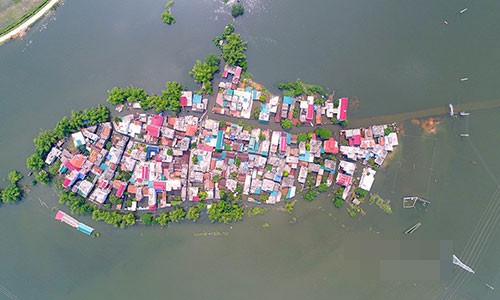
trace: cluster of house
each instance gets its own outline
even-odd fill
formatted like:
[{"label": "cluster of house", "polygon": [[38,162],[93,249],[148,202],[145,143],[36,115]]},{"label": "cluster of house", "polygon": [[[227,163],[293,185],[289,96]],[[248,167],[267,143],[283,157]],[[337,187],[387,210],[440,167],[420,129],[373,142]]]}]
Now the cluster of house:
[{"label": "cluster of house", "polygon": [[341,98],[336,101],[331,97],[325,100],[315,101],[315,96],[303,96],[293,97],[285,96],[282,98],[278,96],[263,97],[262,92],[251,87],[246,87],[240,84],[240,80],[243,68],[226,65],[222,73],[220,82],[218,86],[219,90],[213,110],[214,113],[240,118],[249,119],[253,117],[264,123],[268,123],[271,119],[278,123],[284,119],[292,120],[294,124],[298,123],[311,124],[322,124],[323,116],[330,122],[341,122],[346,120],[348,103],[348,98]]},{"label": "cluster of house", "polygon": [[[345,155],[351,161],[374,158],[376,163],[398,144],[396,133],[385,134],[385,126],[341,131],[341,138],[348,141],[349,146],[342,146],[333,138],[323,141],[313,134],[305,141],[298,141],[298,135],[266,129],[244,127],[234,123],[221,122],[211,119],[200,120],[197,116],[167,117],[160,115],[130,114],[113,123],[104,123],[75,132],[65,144],[61,143],[52,148],[46,159],[48,166],[61,159],[60,173],[64,177],[62,187],[77,193],[95,203],[103,205],[107,201],[115,204],[117,209],[138,210],[154,210],[186,201],[198,201],[204,199],[220,199],[222,190],[234,194],[244,195],[249,201],[273,204],[293,197],[305,184],[319,186],[322,182],[331,186],[334,182],[345,187],[346,196],[352,186],[356,163],[336,159],[337,154]],[[359,186],[369,191],[374,180],[375,170],[365,166]],[[126,199],[134,200],[125,207],[122,201]]]}]

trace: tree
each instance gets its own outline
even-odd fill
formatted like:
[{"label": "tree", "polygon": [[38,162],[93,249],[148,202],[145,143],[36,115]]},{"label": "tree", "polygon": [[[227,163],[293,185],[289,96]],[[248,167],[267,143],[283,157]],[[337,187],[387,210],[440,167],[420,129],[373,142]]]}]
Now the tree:
[{"label": "tree", "polygon": [[332,137],[332,131],[325,128],[320,127],[316,129],[315,132],[318,137],[323,140],[326,140]]},{"label": "tree", "polygon": [[203,84],[203,93],[208,94],[212,94],[212,86],[211,82],[215,73],[219,70],[220,59],[215,53],[209,53],[205,58],[204,62],[197,60],[193,68],[189,73],[195,80],[195,82]]},{"label": "tree", "polygon": [[211,222],[230,223],[230,222],[242,220],[244,215],[244,211],[243,207],[236,204],[232,204],[226,201],[222,200],[217,203],[213,203],[208,210],[208,216]]},{"label": "tree", "polygon": [[163,90],[162,93],[161,100],[154,104],[155,111],[159,112],[167,110],[175,113],[175,114],[179,113],[181,108],[180,103],[180,99],[182,91],[182,86],[177,82],[174,81],[166,83],[166,90]]},{"label": "tree", "polygon": [[44,162],[40,156],[36,153],[33,154],[27,158],[26,163],[27,168],[31,170],[38,170],[42,168],[44,163]]},{"label": "tree", "polygon": [[293,124],[291,120],[287,119],[283,119],[281,122],[281,125],[283,129],[287,130],[293,127]]},{"label": "tree", "polygon": [[346,127],[348,123],[348,121],[346,120],[342,120],[340,123],[340,124],[342,127]]},{"label": "tree", "polygon": [[180,221],[184,220],[186,215],[186,214],[185,210],[181,207],[177,207],[177,208],[173,210],[168,212],[169,217],[169,221],[178,223]]},{"label": "tree", "polygon": [[161,16],[164,23],[170,25],[174,24],[176,21],[173,15],[170,10],[170,8],[174,3],[174,1],[168,1],[166,5],[165,6],[165,12],[164,10]]},{"label": "tree", "polygon": [[198,193],[199,201],[202,201],[206,199],[208,195],[209,194],[205,191],[199,191]]},{"label": "tree", "polygon": [[156,221],[159,225],[163,227],[169,224],[169,218],[167,213],[161,213],[156,217]]},{"label": "tree", "polygon": [[6,188],[2,191],[1,196],[2,202],[5,203],[11,203],[19,201],[21,197],[21,189],[15,184],[11,184]]},{"label": "tree", "polygon": [[192,159],[192,163],[194,164],[198,164],[199,160],[197,155],[193,155],[191,161]]},{"label": "tree", "polygon": [[289,202],[285,202],[285,208],[288,213],[291,214],[293,211],[296,201],[291,201]]},{"label": "tree", "polygon": [[148,213],[141,216],[141,221],[143,224],[148,226],[152,224],[153,222],[153,216],[150,214]]},{"label": "tree", "polygon": [[297,136],[297,143],[304,142],[308,141],[308,138],[306,133],[299,133]]},{"label": "tree", "polygon": [[305,200],[310,202],[314,200],[318,195],[319,194],[317,190],[310,188],[303,196],[303,197]]},{"label": "tree", "polygon": [[40,182],[46,184],[48,184],[50,182],[50,178],[48,173],[44,170],[41,170],[40,172],[35,175],[35,179]]},{"label": "tree", "polygon": [[317,187],[318,191],[322,193],[327,191],[329,188],[329,187],[326,183],[322,183]]},{"label": "tree", "polygon": [[367,194],[368,196],[368,191],[365,190],[360,187],[357,187],[355,190],[355,194],[357,195],[361,198],[366,198]]},{"label": "tree", "polygon": [[108,98],[106,101],[112,105],[123,104],[127,102],[137,102],[137,101],[141,102],[149,97],[148,96],[144,89],[140,88],[136,88],[132,86],[128,86],[125,88],[120,88],[116,87],[111,90],[108,90]]},{"label": "tree", "polygon": [[14,185],[18,183],[23,177],[23,176],[19,171],[15,170],[12,170],[8,175],[8,180]]},{"label": "tree", "polygon": [[124,225],[127,226],[131,226],[135,225],[136,221],[135,217],[133,213],[130,213],[123,215],[122,220]]},{"label": "tree", "polygon": [[205,205],[201,203],[197,205],[195,205],[190,207],[187,214],[187,218],[190,220],[195,221],[199,220],[201,211],[205,208]]},{"label": "tree", "polygon": [[235,163],[236,167],[240,167],[241,163],[241,159],[238,157],[235,158]]},{"label": "tree", "polygon": [[115,204],[113,205],[121,204],[123,203],[123,199],[120,198],[114,195],[110,195],[109,198],[110,203]]},{"label": "tree", "polygon": [[226,62],[230,65],[239,66],[246,72],[247,66],[246,55],[242,53],[246,50],[247,42],[242,40],[241,36],[237,33],[233,33],[226,37],[226,42],[222,46],[222,56]]},{"label": "tree", "polygon": [[231,11],[232,16],[235,18],[239,16],[244,14],[244,9],[243,5],[238,3],[233,5]]},{"label": "tree", "polygon": [[337,189],[334,194],[334,198],[332,200],[333,203],[336,208],[340,208],[342,207],[344,202],[342,196],[345,188],[341,187]]}]

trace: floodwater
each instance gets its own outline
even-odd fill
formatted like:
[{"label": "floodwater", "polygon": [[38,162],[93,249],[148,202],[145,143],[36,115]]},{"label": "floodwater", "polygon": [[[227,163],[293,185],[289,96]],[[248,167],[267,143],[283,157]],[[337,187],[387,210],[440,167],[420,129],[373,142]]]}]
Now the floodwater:
[{"label": "floodwater", "polygon": [[[123,231],[85,218],[80,218],[102,234],[94,240],[52,219],[58,198],[52,189],[42,186],[33,187],[21,204],[0,206],[0,299],[132,299],[146,296],[154,299],[500,299],[500,244],[498,232],[500,164],[496,158],[500,143],[497,127],[499,109],[474,111],[469,117],[453,119],[442,114],[436,135],[424,134],[420,128],[407,121],[400,124],[404,130],[398,150],[387,165],[378,172],[373,191],[391,202],[394,213],[386,215],[374,205],[363,204],[367,216],[350,218],[345,209],[335,209],[326,194],[308,204],[300,198],[292,216],[276,210],[232,225],[214,225],[205,220],[199,224],[172,225],[164,229],[138,226]],[[237,30],[249,41],[248,56],[249,70],[258,81],[275,91],[277,83],[299,77],[305,82],[321,84],[341,95],[359,99],[359,107],[350,110],[351,119],[423,110],[453,103],[468,103],[499,99],[500,22],[497,16],[499,1],[348,1],[248,0],[246,14],[235,22]],[[68,0],[50,17],[34,26],[23,41],[16,41],[0,47],[0,176],[5,177],[11,168],[25,171],[25,159],[32,151],[32,139],[41,128],[50,128],[72,109],[80,109],[103,103],[109,88],[131,84],[159,93],[167,80],[176,80],[191,88],[196,88],[188,73],[195,61],[216,50],[211,41],[232,18],[220,0],[176,1],[172,10],[178,22],[173,26],[162,25],[160,17],[165,1],[78,1]],[[438,243],[451,246],[453,252],[476,271],[474,275],[455,268],[440,281],[435,275],[419,268],[439,258],[426,252]],[[408,195],[417,195],[433,202],[427,210],[402,209],[401,198]],[[410,237],[401,233],[418,221],[423,225]],[[404,241],[411,241],[423,247],[408,249]],[[355,252],[351,246],[355,241],[361,246]],[[459,138],[460,133],[470,133],[470,138]],[[485,282],[498,288],[494,291],[487,288]],[[222,234],[198,236],[200,232]],[[469,77],[469,81],[461,83],[461,77]],[[457,13],[465,7],[469,10],[463,14]],[[293,215],[298,220],[290,225]]]}]

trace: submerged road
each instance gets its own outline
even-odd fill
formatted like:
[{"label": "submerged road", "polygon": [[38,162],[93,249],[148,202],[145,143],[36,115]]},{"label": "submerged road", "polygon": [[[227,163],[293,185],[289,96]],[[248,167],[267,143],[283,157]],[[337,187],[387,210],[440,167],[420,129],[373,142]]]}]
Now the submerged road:
[{"label": "submerged road", "polygon": [[59,2],[62,0],[51,0],[46,4],[36,13],[31,17],[10,31],[0,37],[0,45],[10,40],[11,36],[15,36],[21,32],[25,31],[28,27],[35,23],[35,22],[41,18],[53,7]]}]

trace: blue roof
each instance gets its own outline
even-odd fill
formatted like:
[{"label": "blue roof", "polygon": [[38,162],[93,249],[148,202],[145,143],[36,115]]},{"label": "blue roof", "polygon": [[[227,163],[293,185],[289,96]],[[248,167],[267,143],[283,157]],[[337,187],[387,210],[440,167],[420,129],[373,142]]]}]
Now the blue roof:
[{"label": "blue roof", "polygon": [[223,143],[223,132],[220,130],[219,130],[217,135],[216,148],[217,149],[219,150],[222,149]]},{"label": "blue roof", "polygon": [[273,180],[277,182],[281,182],[282,177],[276,174],[275,173]]},{"label": "blue roof", "polygon": [[106,170],[108,167],[106,164],[102,163],[101,163],[99,167],[103,170]]},{"label": "blue roof", "polygon": [[250,87],[246,87],[245,91],[248,92],[252,92],[252,88]]},{"label": "blue roof", "polygon": [[309,150],[308,152],[307,150],[306,153],[301,155],[299,155],[299,159],[300,161],[304,161],[309,162],[310,154]]},{"label": "blue roof", "polygon": [[287,133],[287,143],[288,145],[291,144],[291,134],[289,133]]},{"label": "blue roof", "polygon": [[77,226],[77,230],[86,234],[91,235],[94,230],[93,228],[86,225],[82,223],[79,223],[78,228]]},{"label": "blue roof", "polygon": [[202,100],[202,96],[197,94],[193,95],[193,103],[200,104],[201,104]]},{"label": "blue roof", "polygon": [[277,191],[273,191],[269,194],[271,194],[271,196],[277,196],[278,194],[278,192]]},{"label": "blue roof", "polygon": [[233,95],[234,93],[235,92],[231,89],[228,89],[227,92],[228,95]]},{"label": "blue roof", "polygon": [[292,103],[292,97],[286,96],[284,96],[283,101],[285,103],[291,105]]},{"label": "blue roof", "polygon": [[257,99],[257,92],[258,94],[257,90],[254,90],[252,93],[253,99]]},{"label": "blue roof", "polygon": [[261,112],[263,112],[268,113],[269,111],[268,107],[266,103],[261,103]]}]

